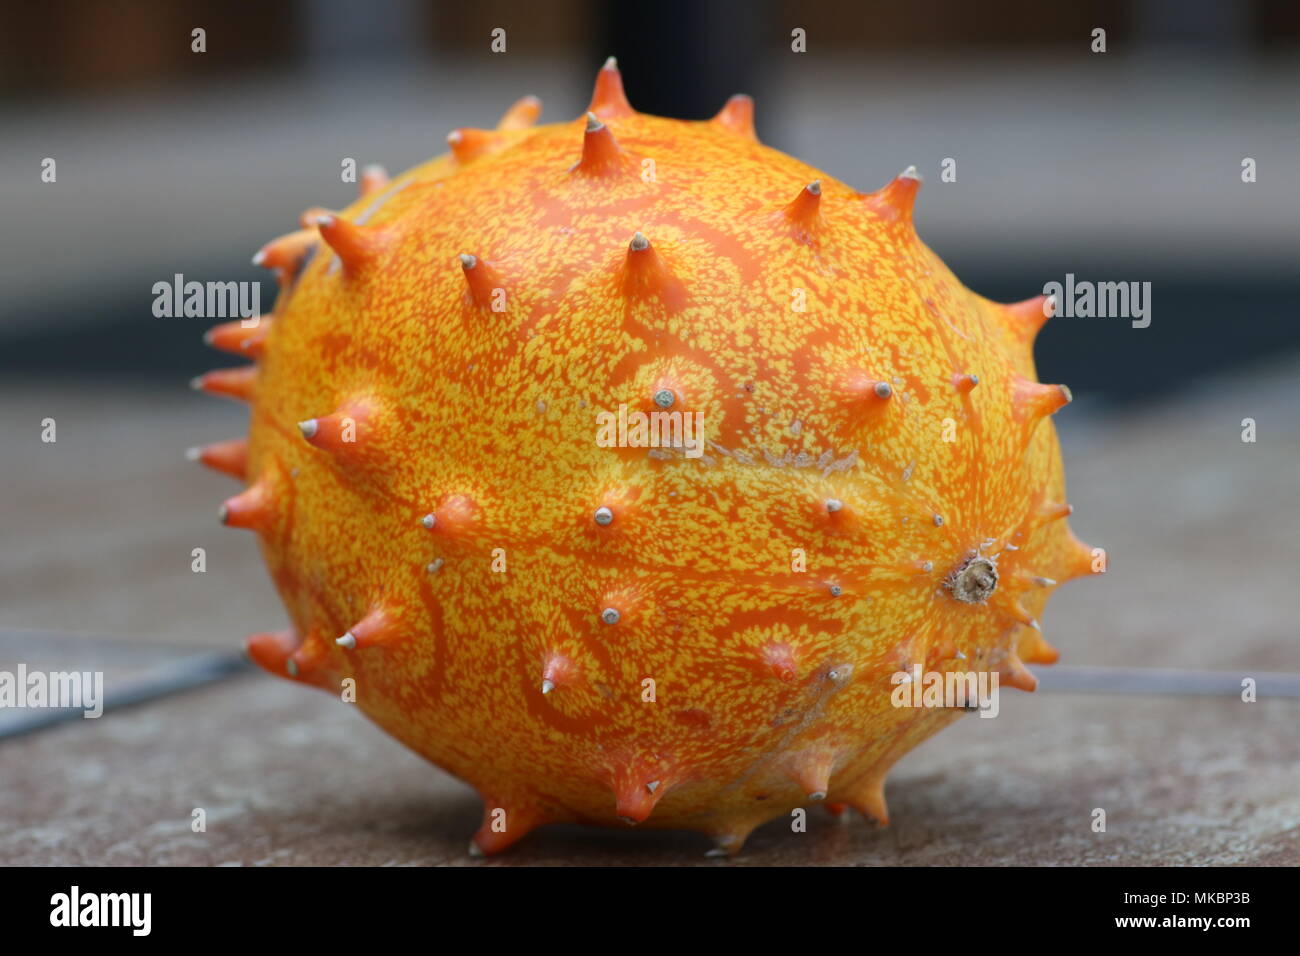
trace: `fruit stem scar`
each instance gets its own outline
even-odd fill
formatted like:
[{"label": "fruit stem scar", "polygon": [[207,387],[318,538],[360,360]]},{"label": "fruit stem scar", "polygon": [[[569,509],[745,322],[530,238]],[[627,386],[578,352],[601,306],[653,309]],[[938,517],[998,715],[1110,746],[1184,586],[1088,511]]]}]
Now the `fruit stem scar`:
[{"label": "fruit stem scar", "polygon": [[973,553],[950,574],[944,585],[954,599],[964,603],[975,604],[984,604],[997,587],[998,581],[998,571],[992,559]]}]

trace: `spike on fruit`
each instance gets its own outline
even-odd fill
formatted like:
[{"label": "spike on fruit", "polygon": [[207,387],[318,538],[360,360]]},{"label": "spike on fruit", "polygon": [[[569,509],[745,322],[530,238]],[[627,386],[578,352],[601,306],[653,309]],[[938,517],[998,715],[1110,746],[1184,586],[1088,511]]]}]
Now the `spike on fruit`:
[{"label": "spike on fruit", "polygon": [[1038,681],[1025,666],[1019,657],[1014,654],[1010,654],[1003,663],[998,673],[1001,682],[1020,690],[1027,692],[1035,692]]},{"label": "spike on fruit", "polygon": [[790,204],[785,207],[784,215],[794,228],[794,235],[802,242],[811,244],[821,226],[821,218],[820,209],[822,189],[821,180],[816,180],[804,187]]},{"label": "spike on fruit", "polygon": [[816,748],[796,754],[791,760],[789,773],[791,778],[807,800],[815,802],[825,800],[830,788],[831,774],[836,762],[836,753],[822,748]]},{"label": "spike on fruit", "polygon": [[253,265],[275,270],[282,270],[290,273],[296,270],[311,247],[317,240],[318,236],[314,229],[304,228],[275,239],[261,247],[251,260]]},{"label": "spike on fruit", "polygon": [[252,402],[254,395],[258,373],[256,365],[248,365],[210,371],[191,380],[191,387],[197,390],[245,402]]},{"label": "spike on fruit", "polygon": [[347,650],[363,649],[390,644],[400,639],[402,635],[402,629],[394,617],[382,607],[375,607],[334,641],[338,646]]},{"label": "spike on fruit", "polygon": [[1002,312],[1006,317],[1009,326],[1018,339],[1028,344],[1032,343],[1043,326],[1054,313],[1056,305],[1055,296],[1039,295],[1032,298],[1016,303],[1001,306]]},{"label": "spike on fruit", "polygon": [[337,211],[318,206],[310,206],[300,214],[299,223],[308,233],[313,245],[319,240],[319,233],[315,227],[317,219],[323,216],[335,216],[340,215]]},{"label": "spike on fruit", "polygon": [[1021,415],[1033,424],[1054,413],[1071,401],[1072,397],[1070,390],[1064,385],[1048,385],[1036,382],[1017,376],[1013,381],[1013,404]]},{"label": "spike on fruit", "polygon": [[547,654],[543,663],[541,687],[543,694],[548,694],[557,689],[567,687],[577,679],[577,668],[572,659],[557,651]]},{"label": "spike on fruit", "polygon": [[534,95],[526,95],[515,102],[503,115],[499,121],[496,128],[498,132],[507,132],[523,130],[530,128],[535,124],[542,111],[542,101]]},{"label": "spike on fruit", "polygon": [[1037,629],[1032,629],[1026,632],[1026,636],[1023,640],[1020,656],[1025,663],[1046,664],[1052,664],[1058,662],[1060,655],[1059,650],[1046,641]]},{"label": "spike on fruit", "polygon": [[218,516],[221,523],[228,526],[258,531],[266,531],[270,526],[273,515],[272,501],[266,483],[259,479],[239,494],[228,499],[221,506]]},{"label": "spike on fruit", "polygon": [[[492,309],[497,305],[504,306],[507,302],[502,276],[494,265],[473,254],[461,253],[458,258],[468,289],[469,300],[480,309]],[[503,311],[502,307],[495,311]]]},{"label": "spike on fruit", "polygon": [[[1067,555],[1064,570],[1060,576],[1068,580],[1105,572],[1107,568],[1108,558],[1102,549],[1096,549],[1086,544],[1068,532]],[[1066,514],[1073,513],[1070,505],[1058,506],[1067,509]]]},{"label": "spike on fruit", "polygon": [[671,273],[665,263],[646,236],[637,231],[629,243],[623,269],[623,291],[630,298],[657,298],[672,310],[677,311],[683,307],[685,298],[683,286]]},{"label": "spike on fruit", "polygon": [[313,207],[304,233],[270,243],[264,256],[282,279],[268,336],[219,325],[209,340],[258,364],[208,374],[197,385],[250,401],[248,444],[200,448],[194,456],[253,482],[224,509],[229,523],[258,528],[260,549],[299,635],[254,636],[249,653],[276,674],[337,691],[342,674],[365,679],[354,706],[422,756],[471,784],[509,820],[482,828],[474,852],[497,851],[542,822],[697,829],[734,854],[754,826],[807,806],[810,794],[884,820],[883,769],[953,720],[950,708],[892,708],[890,676],[904,666],[986,667],[1028,687],[1027,669],[1056,656],[1035,626],[1060,581],[1105,571],[1106,555],[1073,538],[1060,501],[1066,483],[1051,413],[1066,393],[1036,381],[1030,340],[1042,320],[1042,301],[1003,306],[968,291],[916,236],[911,219],[920,179],[910,170],[870,195],[754,140],[752,102],[736,96],[709,122],[688,122],[632,112],[613,63],[599,73],[588,117],[535,127],[537,102],[519,101],[492,131],[463,127],[457,148],[380,185],[382,176],[363,174],[359,198],[339,213]]},{"label": "spike on fruit", "polygon": [[921,179],[914,166],[910,166],[881,189],[864,197],[868,206],[882,218],[911,223],[916,197],[921,185]]},{"label": "spike on fruit", "polygon": [[624,171],[625,161],[621,149],[607,126],[594,113],[588,112],[586,120],[581,158],[573,168],[573,172],[592,177],[605,177],[618,174]]},{"label": "spike on fruit", "polygon": [[450,494],[443,497],[437,507],[421,516],[419,523],[429,531],[433,531],[445,538],[461,538],[471,535],[476,531],[482,520],[482,510],[473,497],[463,494]]},{"label": "spike on fruit", "polygon": [[357,272],[374,260],[384,245],[384,237],[375,227],[359,226],[339,216],[328,214],[316,217],[315,223],[321,236],[342,262],[345,272]]},{"label": "spike on fruit", "polygon": [[248,439],[240,438],[215,443],[191,449],[188,456],[212,469],[241,480],[245,480],[248,458]]},{"label": "spike on fruit", "polygon": [[291,679],[296,676],[290,669],[296,670],[296,666],[289,664],[290,659],[300,643],[292,630],[283,631],[254,633],[247,638],[245,647],[246,653],[252,661],[270,673]]},{"label": "spike on fruit", "polygon": [[1063,519],[1073,514],[1074,510],[1073,506],[1065,502],[1045,502],[1038,510],[1038,514],[1042,522],[1049,522]]},{"label": "spike on fruit", "polygon": [[338,688],[339,673],[333,668],[327,649],[316,631],[312,630],[284,660],[283,665],[285,675],[298,682],[311,685],[332,692]]},{"label": "spike on fruit", "polygon": [[757,141],[754,123],[754,103],[750,96],[743,94],[737,94],[729,98],[725,105],[713,119],[713,123],[730,132],[738,134],[750,140]]},{"label": "spike on fruit", "polygon": [[618,818],[629,825],[635,825],[645,822],[650,816],[657,804],[671,786],[663,771],[642,761],[630,761],[616,767],[611,771],[609,784],[615,798],[615,812]]},{"label": "spike on fruit", "polygon": [[303,420],[298,423],[299,432],[307,443],[330,454],[341,462],[358,463],[371,462],[383,457],[375,439],[382,416],[375,401],[366,395],[345,400],[340,408],[326,416]]},{"label": "spike on fruit", "polygon": [[591,101],[587,111],[602,120],[616,119],[636,115],[628,101],[624,89],[622,79],[615,57],[610,56],[598,72]]},{"label": "spike on fruit", "polygon": [[850,806],[866,818],[882,826],[887,826],[889,822],[889,815],[884,793],[884,776],[872,778],[854,788],[847,802]]},{"label": "spike on fruit", "polygon": [[208,330],[204,337],[205,344],[218,350],[255,359],[261,355],[265,344],[265,338],[271,321],[269,316],[257,316],[250,320],[252,325],[246,325],[244,320],[237,320],[221,324]]},{"label": "spike on fruit", "polygon": [[1031,612],[1016,598],[1007,596],[1005,589],[997,595],[999,600],[998,607],[1006,616],[1017,623],[1030,628],[1038,629],[1038,622]]},{"label": "spike on fruit", "polygon": [[850,367],[834,379],[834,395],[838,405],[842,406],[844,416],[849,424],[865,424],[879,419],[893,402],[894,390],[889,382],[863,369]]},{"label": "spike on fruit", "polygon": [[736,857],[740,853],[758,821],[751,819],[731,820],[725,828],[713,830],[709,833],[714,846],[705,854],[707,858],[727,859]]},{"label": "spike on fruit", "polygon": [[[358,191],[359,197],[363,199],[376,195],[384,190],[388,185],[390,180],[387,172],[383,166],[376,164],[370,164],[363,169]],[[329,215],[326,210],[316,215],[324,214]]]},{"label": "spike on fruit", "polygon": [[774,642],[765,646],[762,650],[762,658],[769,671],[779,680],[786,683],[791,683],[796,679],[798,672],[795,654],[793,649],[789,644],[781,642]]},{"label": "spike on fruit", "polygon": [[498,137],[494,131],[465,127],[451,131],[447,137],[448,146],[458,162],[467,163],[493,150],[498,144]]},{"label": "spike on fruit", "polygon": [[546,811],[532,802],[501,799],[485,795],[483,821],[471,840],[469,854],[476,857],[493,855],[509,847],[539,826],[549,822]]}]

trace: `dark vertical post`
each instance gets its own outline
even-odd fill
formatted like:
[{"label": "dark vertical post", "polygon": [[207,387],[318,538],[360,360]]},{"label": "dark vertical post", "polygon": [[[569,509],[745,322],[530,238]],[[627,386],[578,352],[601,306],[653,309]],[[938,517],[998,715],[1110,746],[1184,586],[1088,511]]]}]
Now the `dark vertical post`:
[{"label": "dark vertical post", "polygon": [[773,32],[775,0],[629,0],[595,4],[603,23],[598,35],[604,47],[594,53],[593,60],[609,55],[617,56],[630,101],[640,111],[683,119],[702,119],[715,114],[730,95],[741,92],[760,97],[761,64],[781,40]]}]

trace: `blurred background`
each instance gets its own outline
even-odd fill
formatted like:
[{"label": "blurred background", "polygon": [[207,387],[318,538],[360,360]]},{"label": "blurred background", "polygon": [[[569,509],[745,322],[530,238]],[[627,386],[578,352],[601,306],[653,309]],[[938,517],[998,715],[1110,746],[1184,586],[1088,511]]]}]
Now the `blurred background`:
[{"label": "blurred background", "polygon": [[[1049,610],[1050,636],[1068,664],[1297,670],[1300,413],[1300,4],[1286,0],[1009,0],[534,2],[58,0],[33,5],[6,0],[0,44],[0,201],[5,233],[0,289],[0,661],[60,650],[51,633],[232,650],[245,632],[280,627],[284,619],[250,536],[216,527],[215,508],[232,483],[183,461],[186,447],[243,434],[245,409],[188,391],[188,378],[227,361],[200,343],[208,320],[153,317],[153,283],[172,279],[261,281],[265,306],[275,286],[248,258],[268,239],[291,230],[306,206],[343,207],[356,192],[338,176],[343,157],[400,171],[442,151],[452,127],[489,126],[523,93],[544,99],[543,123],[579,116],[604,57],[616,54],[634,107],[696,120],[713,115],[735,91],[754,95],[759,138],[862,190],[876,189],[911,163],[925,178],[916,217],[921,236],[973,291],[1004,302],[1029,298],[1070,272],[1082,280],[1151,282],[1151,327],[1135,330],[1126,319],[1055,318],[1037,343],[1040,379],[1070,384],[1077,401],[1058,415],[1079,536],[1110,551],[1112,573],[1061,591]],[[208,573],[191,572],[191,548],[207,549]],[[58,443],[39,441],[44,418],[58,421]],[[44,158],[57,160],[57,183],[41,182]],[[1258,442],[1242,443],[1242,419],[1257,422]],[[206,53],[191,51],[193,29],[206,31]],[[1242,182],[1244,159],[1256,161],[1257,182]],[[792,30],[805,30],[806,52],[792,51]],[[957,160],[955,183],[939,176],[947,158]],[[1092,53],[1095,29],[1105,29],[1106,53]],[[495,29],[505,29],[506,52],[491,51]],[[124,674],[145,667],[118,653]]]},{"label": "blurred background", "polygon": [[[546,120],[568,119],[584,107],[595,70],[608,54],[618,55],[632,103],[645,111],[687,118],[709,117],[735,91],[755,95],[760,138],[863,190],[874,189],[911,163],[928,181],[917,215],[922,235],[972,288],[993,298],[1021,299],[1063,275],[1154,283],[1153,327],[1137,333],[1118,321],[1056,322],[1040,342],[1044,375],[1071,383],[1077,394],[1126,403],[1300,343],[1294,308],[1300,250],[1300,191],[1294,187],[1300,138],[1300,4],[1264,0],[1124,0],[1063,4],[1031,0],[887,2],[738,0],[603,3],[592,0],[361,3],[339,0],[258,3],[55,0],[42,5],[10,4],[0,45],[0,192],[10,237],[0,265],[0,369],[7,375],[65,375],[173,384],[206,366],[196,321],[153,319],[150,286],[178,271],[197,279],[262,279],[247,261],[264,240],[288,230],[306,205],[340,205],[353,194],[338,176],[343,156],[401,170],[445,149],[444,134],[457,125],[489,125],[525,91],[543,96]],[[40,159],[58,160],[58,184],[40,183]],[[1258,161],[1258,182],[1240,181],[1244,157]],[[1107,53],[1091,53],[1091,30],[1106,29]],[[190,31],[206,29],[207,53],[192,53]],[[791,52],[791,30],[806,30],[807,53]],[[940,181],[940,163],[957,159],[957,182]],[[495,28],[506,30],[507,52],[490,51]]]}]

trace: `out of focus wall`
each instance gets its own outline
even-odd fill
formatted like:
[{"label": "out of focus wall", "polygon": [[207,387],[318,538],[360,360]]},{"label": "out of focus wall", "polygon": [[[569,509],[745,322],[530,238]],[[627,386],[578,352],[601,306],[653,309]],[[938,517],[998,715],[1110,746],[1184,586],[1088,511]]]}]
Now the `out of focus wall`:
[{"label": "out of focus wall", "polygon": [[[926,178],[916,217],[921,235],[970,287],[994,299],[1024,299],[1068,273],[1100,281],[1152,281],[1157,313],[1148,330],[1117,323],[1053,322],[1039,341],[1040,370],[1049,379],[1070,381],[1078,396],[1127,401],[1239,363],[1298,348],[1300,172],[1300,3],[1259,0],[1100,0],[1093,3],[817,0],[658,0],[654,3],[299,0],[277,3],[158,0],[58,0],[10,6],[0,38],[0,196],[9,241],[0,263],[0,375],[105,378],[176,386],[211,364],[196,323],[159,321],[150,314],[152,283],[179,273],[203,280],[266,280],[247,260],[265,240],[292,229],[303,207],[347,205],[355,188],[339,181],[343,156],[400,170],[443,150],[446,132],[460,125],[490,125],[518,95],[540,94],[548,122],[580,116],[596,69],[609,53],[618,54],[631,101],[642,110],[686,118],[707,117],[734,91],[756,95],[759,138],[862,190],[877,188],[910,163]],[[39,180],[44,157],[58,158],[58,184]],[[1107,31],[1107,53],[1090,51],[1091,31]],[[206,52],[192,53],[190,30],[206,29]],[[1245,156],[1258,162],[1256,183],[1239,178]],[[806,53],[790,49],[794,28],[806,31]],[[490,49],[495,28],[506,30],[506,53]],[[957,160],[957,181],[942,181],[941,163]]]},{"label": "out of focus wall", "polygon": [[[1191,46],[1248,53],[1292,49],[1300,40],[1300,5],[1292,0],[1095,0],[1069,3],[1040,0],[910,0],[906,3],[853,0],[668,0],[645,4],[573,0],[478,0],[472,3],[404,0],[284,0],[249,4],[224,0],[51,0],[8,5],[0,38],[0,94],[8,99],[200,82],[243,70],[280,69],[328,55],[391,57],[396,52],[450,55],[482,51],[493,28],[507,28],[513,51],[525,56],[572,56],[576,50],[594,49],[629,23],[643,31],[656,24],[662,37],[704,31],[703,43],[716,59],[737,43],[778,50],[788,43],[787,25],[805,28],[816,51],[865,56],[906,51],[1049,50],[1070,47],[1097,25],[1107,28],[1110,41],[1127,48]],[[194,59],[187,40],[193,27],[205,27],[210,42],[206,57]],[[663,66],[695,68],[695,64],[673,64],[673,50],[663,50]]]}]

